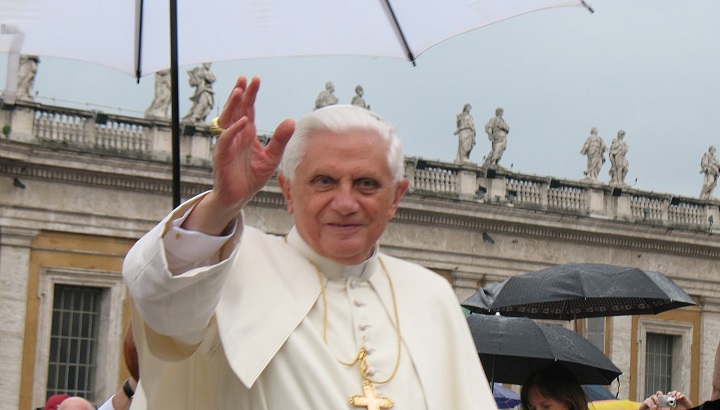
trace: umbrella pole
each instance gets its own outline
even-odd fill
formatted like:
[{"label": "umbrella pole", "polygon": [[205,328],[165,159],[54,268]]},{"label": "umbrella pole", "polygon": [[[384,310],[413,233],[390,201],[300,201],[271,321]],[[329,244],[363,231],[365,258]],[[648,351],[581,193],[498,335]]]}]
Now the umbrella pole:
[{"label": "umbrella pole", "polygon": [[491,382],[490,380],[491,392],[495,393],[494,392],[494,377],[495,359],[495,355],[493,355],[491,370]]},{"label": "umbrella pole", "polygon": [[171,104],[172,160],[172,186],[173,208],[177,207],[180,203],[181,194],[180,191],[180,146],[179,101],[178,58],[177,23],[177,0],[170,0],[170,60],[171,88],[171,96],[172,100]]},{"label": "umbrella pole", "polygon": [[573,316],[574,329],[576,333],[580,334],[579,324],[577,318],[577,312],[576,314],[574,311]]},{"label": "umbrella pole", "polygon": [[144,5],[143,0],[137,0],[136,7],[137,11],[136,26],[136,54],[135,58],[136,66],[136,81],[138,85],[142,74],[142,64],[141,60],[142,52],[142,41],[143,23],[143,19]]}]

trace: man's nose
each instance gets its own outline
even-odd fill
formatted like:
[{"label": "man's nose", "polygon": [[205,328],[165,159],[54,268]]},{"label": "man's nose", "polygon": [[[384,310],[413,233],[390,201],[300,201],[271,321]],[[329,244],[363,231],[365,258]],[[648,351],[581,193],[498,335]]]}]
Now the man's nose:
[{"label": "man's nose", "polygon": [[358,203],[356,198],[357,192],[353,188],[351,184],[340,184],[335,193],[332,203],[334,209],[341,214],[346,215],[357,211],[358,207]]}]

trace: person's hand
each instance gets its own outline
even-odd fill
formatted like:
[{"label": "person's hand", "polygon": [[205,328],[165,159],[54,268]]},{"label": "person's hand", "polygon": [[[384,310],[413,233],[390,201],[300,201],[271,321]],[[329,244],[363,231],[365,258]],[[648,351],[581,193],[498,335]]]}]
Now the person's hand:
[{"label": "person's hand", "polygon": [[652,398],[656,396],[654,395],[645,399],[640,405],[638,409],[639,410],[657,410],[657,402]]},{"label": "person's hand", "polygon": [[[659,401],[658,396],[663,395],[663,391],[658,391],[656,394],[649,397],[642,402],[638,409],[639,410],[650,410],[671,409],[668,407],[658,407]],[[676,405],[675,410],[687,410],[694,407],[691,401],[682,393],[676,391],[672,391],[667,394],[676,398]]]},{"label": "person's hand", "polygon": [[[132,403],[132,397],[125,392],[124,387],[120,387],[113,397],[111,398],[112,406],[115,410],[129,410]],[[133,394],[137,388],[137,380],[132,376],[126,380]]]},{"label": "person's hand", "polygon": [[285,147],[294,131],[294,120],[287,119],[279,124],[267,146],[263,146],[258,139],[255,124],[255,102],[260,86],[260,79],[255,77],[248,83],[246,78],[241,76],[237,81],[223,109],[217,124],[225,129],[217,140],[213,153],[214,181],[213,190],[199,203],[183,224],[184,228],[203,232],[218,236],[238,214],[242,208],[265,184],[272,176],[280,161]]},{"label": "person's hand", "polygon": [[218,138],[213,155],[214,175],[214,192],[220,205],[239,208],[250,200],[255,193],[261,189],[270,178],[279,163],[285,146],[294,130],[294,123],[290,120],[286,120],[279,125],[267,147],[263,147],[257,137],[255,123],[255,103],[260,84],[259,78],[254,77],[248,85],[245,77],[240,76],[219,118],[218,124],[226,130]]},{"label": "person's hand", "polygon": [[677,391],[672,391],[667,394],[676,398],[676,405],[675,410],[687,410],[695,406],[693,404],[689,399],[689,398],[682,393]]}]

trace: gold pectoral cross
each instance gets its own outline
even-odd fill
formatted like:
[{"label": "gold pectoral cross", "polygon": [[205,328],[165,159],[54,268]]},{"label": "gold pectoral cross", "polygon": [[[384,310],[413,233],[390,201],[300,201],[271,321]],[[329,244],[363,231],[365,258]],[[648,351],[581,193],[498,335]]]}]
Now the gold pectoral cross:
[{"label": "gold pectoral cross", "polygon": [[363,395],[354,395],[349,398],[349,403],[356,407],[365,407],[369,410],[378,410],[390,408],[394,407],[394,402],[389,398],[385,396],[378,396],[375,387],[369,377],[369,366],[366,359],[367,353],[363,345],[361,348],[355,361],[362,376],[363,380]]},{"label": "gold pectoral cross", "polygon": [[363,380],[363,395],[354,395],[349,398],[349,403],[356,407],[365,407],[369,410],[378,410],[386,408],[392,408],[394,404],[392,400],[384,396],[378,396],[374,385],[368,380]]}]

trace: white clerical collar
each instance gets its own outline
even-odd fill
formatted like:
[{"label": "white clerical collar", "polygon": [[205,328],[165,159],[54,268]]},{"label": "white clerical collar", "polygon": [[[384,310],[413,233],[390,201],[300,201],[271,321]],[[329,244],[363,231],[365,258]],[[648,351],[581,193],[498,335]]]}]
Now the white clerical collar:
[{"label": "white clerical collar", "polygon": [[362,280],[368,280],[372,275],[375,270],[371,268],[367,269],[366,268],[375,264],[377,259],[378,248],[377,244],[374,246],[372,254],[369,259],[357,265],[344,265],[319,255],[302,239],[295,226],[293,227],[286,237],[288,244],[299,252],[309,260],[330,280],[345,278],[345,279],[353,277]]}]

